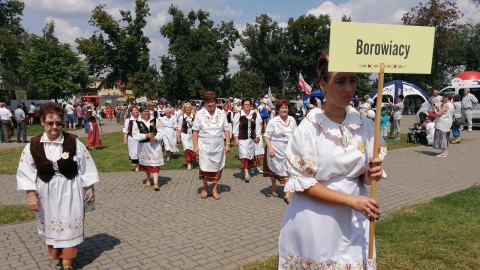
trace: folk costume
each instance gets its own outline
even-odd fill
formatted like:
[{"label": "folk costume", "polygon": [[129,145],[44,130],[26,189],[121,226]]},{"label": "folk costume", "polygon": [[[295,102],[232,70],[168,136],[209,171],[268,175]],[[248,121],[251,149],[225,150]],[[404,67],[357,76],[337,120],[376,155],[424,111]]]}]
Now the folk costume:
[{"label": "folk costume", "polygon": [[101,134],[99,126],[97,120],[96,115],[97,114],[92,111],[92,115],[88,120],[88,131],[87,144],[86,142],[87,147],[91,147],[93,148],[100,147],[102,146],[101,139]]},{"label": "folk costume", "polygon": [[[293,192],[302,191],[320,183],[327,187],[347,194],[368,196],[368,192],[359,177],[365,173],[365,169],[373,155],[374,131],[374,122],[363,116],[349,105],[346,109],[346,117],[342,124],[334,123],[320,110],[311,111],[295,131],[287,146],[285,153],[289,178],[285,186],[285,192]],[[278,269],[309,269],[308,265],[318,265],[318,269],[375,269],[375,257],[371,260],[367,259],[370,221],[362,214],[347,206],[323,202],[317,199],[313,199],[302,193],[294,193],[288,206],[283,222],[279,238],[279,258]],[[381,146],[379,157],[383,159],[386,154],[386,148],[383,138],[379,138]]]},{"label": "folk costume", "polygon": [[159,118],[163,126],[163,132],[165,136],[164,139],[164,144],[166,149],[170,149],[167,151],[174,152],[178,152],[177,142],[176,137],[177,122],[175,117],[172,114],[169,118],[166,116]]},{"label": "folk costume", "polygon": [[259,114],[256,110],[251,110],[248,115],[241,109],[240,113],[236,114],[234,119],[233,134],[236,137],[238,137],[239,143],[239,147],[238,151],[239,157],[242,161],[242,169],[249,169],[253,168],[254,164],[255,146],[255,138],[261,137],[261,126],[262,120]]},{"label": "folk costume", "polygon": [[272,147],[275,153],[273,158],[268,155],[268,147],[265,151],[263,167],[263,176],[272,178],[278,180],[281,184],[285,184],[288,177],[286,170],[286,161],[285,152],[288,142],[293,135],[294,131],[297,127],[295,119],[291,116],[287,116],[287,120],[285,123],[280,116],[277,116],[269,121],[264,136],[269,138]]},{"label": "folk costume", "polygon": [[187,115],[188,114],[183,114],[178,118],[178,122],[177,126],[180,130],[182,146],[183,146],[185,158],[186,162],[189,163],[195,162],[196,158],[196,157],[193,151],[192,129],[195,117],[193,114]]},{"label": "folk costume", "polygon": [[37,224],[38,233],[45,236],[49,251],[54,260],[61,258],[70,260],[76,257],[78,245],[82,243],[84,238],[84,220],[85,216],[84,205],[85,188],[99,182],[99,176],[94,162],[87,149],[74,135],[64,132],[54,141],[50,141],[45,133],[32,138],[30,143],[26,145],[21,156],[17,173],[17,190],[36,190],[39,201],[39,211],[35,213]]},{"label": "folk costume", "polygon": [[[164,164],[161,141],[165,139],[163,131],[163,127],[161,121],[156,118],[150,118],[147,122],[140,117],[134,123],[132,129],[132,135],[135,140],[139,141],[138,150],[139,170],[148,172],[153,173],[159,173],[159,167]],[[157,141],[152,144],[149,139],[145,138],[148,133],[154,134]],[[169,144],[165,144],[165,149],[168,150]]]},{"label": "folk costume", "polygon": [[208,182],[217,182],[220,180],[224,165],[225,165],[224,135],[225,131],[228,131],[228,124],[224,111],[217,108],[214,113],[213,116],[205,109],[200,110],[196,113],[193,125],[192,130],[198,131],[198,144],[199,166],[199,179]]},{"label": "folk costume", "polygon": [[129,158],[130,160],[132,165],[134,165],[138,164],[138,148],[139,142],[133,138],[132,133],[133,128],[133,124],[138,120],[138,118],[136,119],[132,116],[126,120],[124,124],[123,133],[127,133],[127,142]]}]

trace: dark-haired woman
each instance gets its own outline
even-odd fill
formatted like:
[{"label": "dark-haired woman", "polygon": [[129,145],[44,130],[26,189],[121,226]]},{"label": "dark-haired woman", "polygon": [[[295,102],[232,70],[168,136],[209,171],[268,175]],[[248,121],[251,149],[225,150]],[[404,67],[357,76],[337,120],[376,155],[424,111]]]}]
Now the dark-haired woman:
[{"label": "dark-haired woman", "polygon": [[[369,220],[377,217],[379,213],[379,205],[376,200],[369,198],[365,185],[371,183],[373,177],[381,177],[383,172],[381,158],[373,158],[374,122],[365,117],[349,105],[356,91],[356,73],[346,72],[328,72],[328,56],[324,53],[318,63],[319,87],[325,90],[326,102],[321,108],[312,110],[296,129],[286,148],[287,170],[289,178],[285,186],[285,192],[293,192],[285,216],[279,238],[279,258],[278,269],[308,269],[313,265],[319,269],[375,269],[375,256],[371,261],[367,257],[369,242]],[[381,156],[386,155],[386,147],[381,137]],[[377,165],[372,168],[371,164]]]},{"label": "dark-haired woman", "polygon": [[59,104],[50,102],[43,105],[40,110],[40,118],[41,124],[44,128],[44,133],[32,138],[29,144],[25,147],[21,156],[17,174],[17,189],[26,191],[28,204],[31,210],[35,211],[37,222],[38,233],[45,235],[49,253],[53,260],[62,259],[63,270],[72,269],[73,260],[77,255],[79,245],[84,241],[84,202],[95,202],[94,184],[99,182],[99,176],[94,162],[85,146],[78,140],[76,136],[62,131],[63,109]]},{"label": "dark-haired woman", "polygon": [[260,141],[262,120],[260,115],[257,111],[253,109],[252,103],[250,99],[244,99],[242,102],[242,110],[236,114],[233,123],[233,132],[235,143],[238,147],[238,153],[240,160],[241,158],[242,169],[244,169],[245,182],[248,183],[251,177],[248,171],[254,167],[255,144]]},{"label": "dark-haired woman", "polygon": [[[293,135],[293,133],[297,126],[294,118],[288,115],[289,107],[289,100],[278,100],[276,103],[276,110],[278,111],[278,115],[269,121],[264,135],[264,139],[267,147],[263,168],[263,176],[271,178],[272,190],[272,197],[278,197],[276,181],[283,185],[285,184],[288,178],[286,171],[286,161],[285,152],[288,142]],[[285,199],[288,204],[289,201],[289,194],[285,194]]]},{"label": "dark-haired woman", "polygon": [[130,159],[132,165],[136,165],[135,170],[137,172],[139,171],[138,162],[138,146],[139,142],[133,138],[132,133],[133,126],[134,122],[138,120],[139,116],[139,110],[137,106],[132,106],[129,110],[131,116],[125,120],[123,132],[124,134],[124,144],[127,144],[128,148],[129,159]]},{"label": "dark-haired woman", "polygon": [[[146,187],[151,187],[151,177],[153,178],[154,188],[157,192],[160,188],[158,183],[158,179],[160,168],[164,163],[163,158],[161,140],[164,139],[163,128],[161,121],[159,119],[150,117],[150,109],[146,106],[141,106],[140,110],[140,116],[138,120],[134,122],[132,129],[132,135],[135,140],[139,141],[138,150],[139,170],[146,172]],[[166,150],[168,150],[168,144],[165,144]]]},{"label": "dark-haired woman", "polygon": [[193,151],[199,158],[199,180],[203,180],[203,188],[201,194],[201,198],[206,199],[208,196],[208,183],[213,183],[212,196],[217,200],[221,198],[217,188],[220,179],[222,174],[225,163],[225,156],[230,150],[230,135],[228,129],[228,124],[227,119],[224,113],[221,109],[216,108],[216,97],[215,93],[211,91],[206,91],[203,97],[204,101],[204,108],[198,111],[195,116],[194,124],[192,128],[193,132],[192,136],[193,140]]}]

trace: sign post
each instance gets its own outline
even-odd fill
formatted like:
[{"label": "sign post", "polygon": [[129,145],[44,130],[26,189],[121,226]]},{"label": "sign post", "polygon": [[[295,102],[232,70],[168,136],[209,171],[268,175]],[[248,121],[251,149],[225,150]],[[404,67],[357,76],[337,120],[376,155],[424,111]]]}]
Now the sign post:
[{"label": "sign post", "polygon": [[[378,158],[379,152],[380,122],[382,102],[384,79],[384,73],[423,74],[431,74],[431,68],[435,29],[431,27],[408,26],[402,25],[388,25],[345,22],[332,22],[331,27],[329,51],[329,72],[362,72],[367,73],[378,72],[378,88],[376,104],[376,112],[374,136],[373,158]],[[370,220],[368,259],[373,259],[375,220]],[[378,179],[373,179],[371,186],[371,198],[376,199],[376,188]]]}]

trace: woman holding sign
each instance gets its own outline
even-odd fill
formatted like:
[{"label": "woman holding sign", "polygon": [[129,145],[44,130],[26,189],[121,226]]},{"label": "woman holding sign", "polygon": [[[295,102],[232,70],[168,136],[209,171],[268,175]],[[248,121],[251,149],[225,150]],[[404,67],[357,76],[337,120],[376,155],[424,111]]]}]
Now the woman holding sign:
[{"label": "woman holding sign", "polygon": [[298,127],[289,141],[285,152],[287,171],[289,178],[285,186],[285,192],[293,192],[286,212],[279,238],[279,256],[278,269],[307,269],[309,265],[317,265],[321,268],[329,269],[333,266],[343,265],[347,269],[360,269],[375,265],[375,259],[371,260],[367,259],[370,220],[379,217],[379,205],[376,200],[369,198],[365,186],[371,183],[372,179],[382,176],[382,159],[386,154],[386,147],[381,137],[380,158],[373,159],[374,122],[369,120],[349,105],[356,91],[357,73],[328,71],[328,54],[323,54],[318,61],[317,68],[320,88],[325,90],[326,101],[322,108],[311,111]]}]

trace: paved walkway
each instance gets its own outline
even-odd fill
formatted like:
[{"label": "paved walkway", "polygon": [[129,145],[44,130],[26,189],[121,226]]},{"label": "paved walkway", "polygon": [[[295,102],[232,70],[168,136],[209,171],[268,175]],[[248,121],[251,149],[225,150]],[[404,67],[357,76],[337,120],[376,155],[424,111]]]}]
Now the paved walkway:
[{"label": "paved walkway", "polygon": [[[243,181],[239,169],[228,169],[224,171],[220,187],[222,199],[217,201],[210,197],[205,200],[198,198],[202,183],[196,180],[199,172],[182,170],[161,172],[162,187],[158,193],[144,186],[144,174],[131,172],[111,173],[101,173],[101,184],[96,186],[97,210],[86,214],[86,238],[80,247],[79,255],[75,263],[75,269],[232,269],[277,253],[277,242],[279,231],[286,206],[280,198],[270,197],[270,181],[256,174],[248,184]],[[480,173],[474,168],[480,158],[480,140],[475,138],[480,132],[476,130],[470,133],[464,132],[462,136],[472,138],[449,148],[449,158],[434,158],[436,150],[423,146],[393,151],[388,154],[384,164],[389,177],[378,184],[377,198],[381,204],[382,216],[395,212],[406,206],[425,202],[433,198],[470,187],[480,183]],[[0,226],[0,269],[59,269],[55,262],[50,260],[42,237],[36,234],[35,221]],[[0,175],[1,205],[26,203],[24,193],[15,191],[15,175]],[[106,123],[114,129],[113,123]],[[410,120],[404,119],[406,125]]]}]

